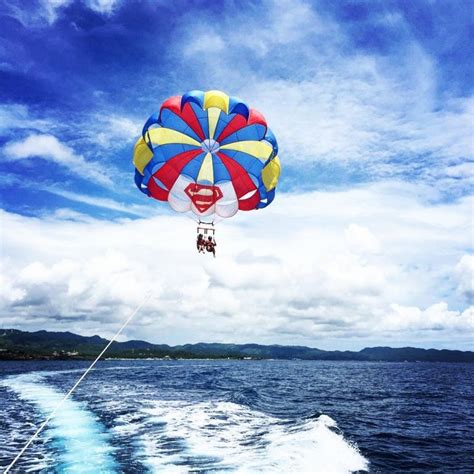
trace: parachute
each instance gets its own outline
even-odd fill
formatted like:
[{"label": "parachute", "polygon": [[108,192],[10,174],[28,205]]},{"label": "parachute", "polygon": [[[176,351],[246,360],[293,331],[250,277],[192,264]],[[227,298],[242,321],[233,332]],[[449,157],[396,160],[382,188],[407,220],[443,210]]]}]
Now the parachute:
[{"label": "parachute", "polygon": [[207,92],[193,91],[167,99],[162,105],[159,112],[151,115],[144,125],[142,135],[135,144],[133,158],[136,186],[145,194],[160,201],[167,201],[173,210],[180,212],[189,212],[201,221],[214,221],[215,217],[230,218],[238,212],[265,208],[273,201],[281,169],[277,142],[263,115],[236,97],[230,97],[222,92],[213,90]]}]

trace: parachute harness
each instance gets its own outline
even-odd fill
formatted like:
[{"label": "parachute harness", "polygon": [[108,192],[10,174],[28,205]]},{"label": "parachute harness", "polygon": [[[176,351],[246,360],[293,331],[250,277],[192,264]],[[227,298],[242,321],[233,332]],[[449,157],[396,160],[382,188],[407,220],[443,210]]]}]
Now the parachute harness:
[{"label": "parachute harness", "polygon": [[216,230],[214,226],[214,221],[210,223],[206,222],[199,221],[197,228],[197,249],[199,253],[205,253],[205,249],[206,250],[214,255],[214,257],[216,256],[215,245],[216,247],[215,234]]},{"label": "parachute harness", "polygon": [[215,236],[215,232],[216,230],[214,226],[214,222],[210,223],[203,222],[199,221],[198,223],[197,230],[197,234],[202,234],[205,236],[210,235]]}]

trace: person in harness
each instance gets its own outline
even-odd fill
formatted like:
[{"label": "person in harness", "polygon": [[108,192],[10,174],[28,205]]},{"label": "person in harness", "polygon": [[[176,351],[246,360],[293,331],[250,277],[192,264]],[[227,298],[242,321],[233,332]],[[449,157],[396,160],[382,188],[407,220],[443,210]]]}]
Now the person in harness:
[{"label": "person in harness", "polygon": [[205,245],[207,252],[213,253],[213,256],[216,257],[215,249],[216,245],[216,241],[210,236],[209,236],[207,241],[205,241]]},{"label": "person in harness", "polygon": [[199,234],[197,238],[197,242],[196,243],[198,252],[200,253],[204,253],[204,249],[206,244],[206,242],[203,236],[203,234]]}]

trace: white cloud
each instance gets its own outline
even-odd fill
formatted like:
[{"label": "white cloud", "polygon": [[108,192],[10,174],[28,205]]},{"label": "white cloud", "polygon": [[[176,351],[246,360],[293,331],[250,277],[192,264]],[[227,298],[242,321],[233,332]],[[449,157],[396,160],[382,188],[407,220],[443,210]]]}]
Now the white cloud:
[{"label": "white cloud", "polygon": [[75,173],[78,177],[95,182],[102,185],[110,185],[112,181],[105,171],[95,163],[85,160],[83,156],[77,154],[68,146],[62,143],[53,135],[30,135],[22,141],[11,142],[4,146],[3,151],[8,158],[15,160],[28,159],[26,158],[37,157],[49,160],[67,168]]},{"label": "white cloud", "polygon": [[[40,27],[53,25],[60,15],[61,10],[73,3],[73,0],[39,0],[35,7],[25,9],[21,1],[16,2],[14,1],[8,2],[6,6],[8,13],[22,23],[25,27]],[[81,0],[84,5],[95,12],[106,16],[112,14],[122,1],[119,0]]]},{"label": "white cloud", "polygon": [[13,1],[6,3],[6,10],[8,14],[14,17],[21,22],[23,26],[34,26],[34,27],[46,25],[52,25],[57,19],[61,9],[71,4],[73,0],[41,0],[34,6],[37,8],[32,8],[26,9],[22,3]]},{"label": "white cloud", "polygon": [[[311,163],[337,163],[354,168],[361,167],[371,176],[394,176],[406,173],[420,175],[429,182],[450,178],[453,186],[462,185],[452,179],[468,179],[465,174],[453,176],[455,169],[449,167],[473,156],[472,127],[474,97],[438,97],[438,66],[435,59],[417,41],[400,15],[392,14],[380,15],[379,22],[393,24],[400,38],[397,47],[382,55],[354,47],[350,34],[319,8],[307,2],[267,1],[258,18],[248,18],[244,9],[241,17],[224,19],[218,27],[205,16],[193,18],[200,30],[207,33],[200,36],[199,45],[212,38],[208,54],[197,54],[188,59],[197,74],[197,83],[208,84],[243,98],[252,106],[263,112],[279,141],[283,166],[301,167]],[[177,45],[179,52],[185,52],[195,44],[194,34],[183,26],[182,43]],[[218,55],[213,54],[212,44],[219,44]],[[220,34],[227,29],[232,29],[232,35]]]},{"label": "white cloud", "polygon": [[43,6],[45,15],[48,22],[50,24],[54,23],[57,17],[57,11],[62,8],[67,6],[72,3],[72,0],[41,0],[41,5]]},{"label": "white cloud", "polygon": [[53,187],[46,187],[41,189],[65,198],[72,201],[87,204],[92,206],[111,210],[141,217],[149,216],[154,213],[152,208],[149,206],[139,205],[131,203],[126,203],[107,198],[95,197],[94,196],[77,193]]},{"label": "white cloud", "polygon": [[456,311],[450,311],[447,304],[443,302],[432,305],[424,310],[417,307],[406,307],[395,304],[391,305],[391,311],[384,319],[382,323],[387,331],[397,331],[404,330],[416,333],[421,330],[424,331],[442,331],[447,327],[461,332],[466,331],[472,335],[474,331],[474,314],[473,307],[467,308],[464,312]]},{"label": "white cloud", "polygon": [[110,150],[122,147],[125,145],[132,145],[141,134],[142,128],[145,118],[133,118],[112,114],[108,115],[104,114],[94,116],[92,120],[88,117],[85,118],[82,127],[83,132],[87,135],[88,141]]},{"label": "white cloud", "polygon": [[467,271],[465,255],[471,244],[467,230],[472,223],[468,213],[473,199],[464,198],[452,204],[431,205],[423,198],[432,196],[418,187],[392,181],[341,192],[316,192],[279,196],[273,205],[262,211],[240,214],[218,226],[218,258],[196,254],[194,222],[180,216],[158,216],[148,219],[107,222],[90,219],[74,221],[61,215],[37,219],[4,212],[3,269],[5,294],[2,327],[44,328],[110,335],[125,316],[151,288],[155,296],[128,330],[126,336],[166,342],[221,341],[307,344],[320,347],[359,348],[369,343],[429,345],[467,348],[472,338],[472,314],[452,278],[454,268],[463,275]]},{"label": "white cloud", "polygon": [[380,249],[380,245],[377,238],[370,230],[365,227],[360,226],[355,224],[350,224],[348,228],[345,231],[345,233],[349,248],[353,251],[357,253],[378,253]]},{"label": "white cloud", "polygon": [[[440,111],[425,110],[404,115],[403,111],[412,109],[410,104],[418,101],[416,87],[401,94],[404,84],[393,79],[381,68],[385,67],[364,59],[356,58],[347,62],[343,70],[331,72],[339,79],[325,77],[330,71],[319,71],[313,81],[260,81],[239,93],[265,113],[280,142],[285,154],[297,162],[338,161],[344,163],[370,163],[379,173],[386,172],[409,171],[422,163],[418,161],[420,155],[433,154],[437,159],[432,165],[436,169],[444,163],[472,156],[473,149],[471,137],[474,102],[472,98],[445,104],[445,109]],[[406,155],[417,160],[405,163],[399,162],[390,169],[377,165]]]},{"label": "white cloud", "polygon": [[0,104],[0,131],[5,132],[9,130],[20,129],[27,129],[45,132],[53,127],[53,123],[49,120],[45,119],[40,119],[33,115],[31,111],[26,106],[19,104]]},{"label": "white cloud", "polygon": [[106,15],[110,15],[117,7],[120,4],[120,0],[85,0],[84,2],[87,7],[99,13]]},{"label": "white cloud", "polygon": [[474,255],[470,255],[466,254],[461,257],[455,268],[454,274],[458,282],[458,286],[457,288],[460,294],[464,295],[468,301],[472,304],[474,304]]},{"label": "white cloud", "polygon": [[[192,21],[194,25],[192,32],[187,29],[182,32],[181,36],[185,39],[183,51],[186,55],[190,51],[203,54],[199,59],[213,63],[215,69],[228,60],[230,56],[246,55],[249,59],[253,59],[251,55],[255,54],[259,59],[266,60],[272,52],[278,52],[278,48],[288,45],[297,46],[304,49],[304,41],[309,37],[316,35],[320,37],[333,38],[338,32],[338,27],[332,22],[322,18],[306,2],[286,0],[263,1],[256,16],[252,15],[245,9],[241,9],[241,16],[232,14],[226,18],[221,18],[218,23],[206,16],[198,16],[194,11]],[[231,30],[233,35],[224,33]],[[223,49],[233,47],[233,51]],[[216,51],[222,54],[216,56]],[[301,53],[301,49],[295,56]]]},{"label": "white cloud", "polygon": [[467,178],[471,180],[471,182],[474,181],[474,162],[467,162],[447,167],[445,170],[445,174],[450,177],[457,178]]},{"label": "white cloud", "polygon": [[141,133],[141,129],[146,116],[137,117],[122,115],[112,112],[103,111],[99,114],[92,112],[78,113],[75,118],[73,131],[69,121],[64,119],[60,113],[47,111],[40,114],[36,111],[22,104],[0,104],[0,131],[6,136],[15,134],[20,130],[28,130],[37,134],[59,136],[68,136],[75,147],[82,147],[96,150],[96,146],[103,148],[99,154],[109,156],[124,146],[131,148],[137,138]]},{"label": "white cloud", "polygon": [[213,54],[217,54],[225,47],[225,43],[221,36],[205,27],[200,28],[198,27],[193,28],[193,42],[188,44],[187,48],[182,52],[187,56],[191,56],[199,54],[208,55],[209,51],[213,51]]}]

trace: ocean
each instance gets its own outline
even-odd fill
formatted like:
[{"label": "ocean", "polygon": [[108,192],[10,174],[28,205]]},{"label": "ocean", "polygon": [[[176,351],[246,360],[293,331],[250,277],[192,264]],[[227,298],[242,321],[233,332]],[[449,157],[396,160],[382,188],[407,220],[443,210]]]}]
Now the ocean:
[{"label": "ocean", "polygon": [[[400,472],[474,472],[474,364],[450,363],[392,363],[305,361],[203,360],[106,360],[99,363],[20,460],[13,472],[76,473],[233,473],[299,473]],[[90,363],[81,361],[0,362],[0,466],[6,467],[49,412]]]}]

